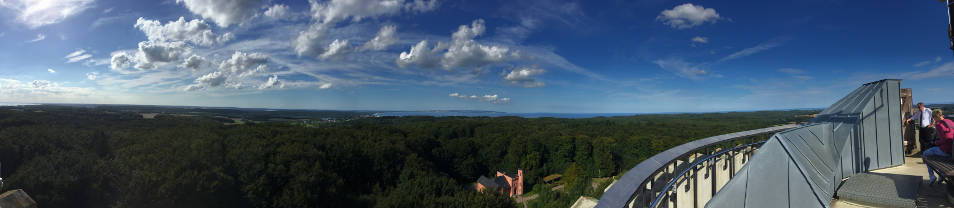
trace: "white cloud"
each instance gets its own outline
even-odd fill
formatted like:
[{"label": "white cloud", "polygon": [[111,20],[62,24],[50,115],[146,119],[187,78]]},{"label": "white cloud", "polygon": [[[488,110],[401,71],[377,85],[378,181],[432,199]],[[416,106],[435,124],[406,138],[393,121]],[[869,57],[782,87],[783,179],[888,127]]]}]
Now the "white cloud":
[{"label": "white cloud", "polygon": [[267,9],[264,13],[265,16],[272,19],[281,19],[286,17],[289,16],[290,11],[288,6],[283,4],[275,4]]},{"label": "white cloud", "polygon": [[744,57],[780,46],[789,39],[785,38],[777,38],[775,39],[760,43],[758,45],[748,48],[742,50],[731,54],[719,60],[719,62],[722,62],[730,60]]},{"label": "white cloud", "polygon": [[479,96],[475,94],[473,95],[468,96],[460,93],[455,92],[449,94],[449,97],[453,97],[461,99],[469,100],[473,100],[493,103],[498,104],[503,104],[508,103],[512,100],[509,98],[501,97],[497,94],[486,94],[482,96]]},{"label": "white cloud", "polygon": [[231,32],[221,36],[216,36],[212,31],[210,26],[202,20],[194,19],[190,21],[185,21],[184,16],[175,21],[170,21],[165,24],[161,24],[158,20],[150,20],[140,17],[134,26],[143,32],[147,36],[148,40],[155,42],[184,41],[203,46],[209,46],[216,43],[226,42],[232,39]]},{"label": "white cloud", "polygon": [[1,0],[0,6],[14,10],[18,21],[30,28],[34,29],[45,25],[54,24],[76,15],[93,6],[94,0]]},{"label": "white cloud", "polygon": [[245,53],[236,51],[231,58],[222,62],[219,67],[220,71],[225,71],[232,75],[236,75],[240,77],[245,77],[267,71],[268,56],[261,53]]},{"label": "white cloud", "polygon": [[133,59],[131,56],[124,52],[117,52],[112,54],[110,61],[110,68],[114,70],[122,70],[129,67],[133,64]]},{"label": "white cloud", "polygon": [[146,65],[153,65],[156,63],[164,63],[177,61],[180,55],[188,53],[190,49],[184,42],[163,42],[143,41],[138,44],[138,51],[137,55],[141,58],[139,63]]},{"label": "white cloud", "polygon": [[519,85],[527,88],[540,87],[544,86],[546,84],[537,80],[534,76],[542,74],[546,72],[545,70],[534,66],[532,67],[525,67],[517,68],[509,72],[503,79],[510,81],[511,84],[515,85]]},{"label": "white cloud", "polygon": [[311,24],[308,29],[304,31],[300,31],[297,37],[294,42],[295,51],[298,56],[311,56],[316,57],[324,52],[324,48],[320,41],[324,38],[327,28],[326,24]]},{"label": "white cloud", "polygon": [[328,2],[319,2],[315,0],[309,0],[313,19],[319,20],[323,23],[334,23],[339,21],[351,19],[356,22],[366,18],[374,18],[382,16],[396,15],[402,11],[415,12],[421,13],[435,10],[439,5],[436,0],[416,0],[408,2],[404,0],[332,0]]},{"label": "white cloud", "polygon": [[661,68],[668,71],[672,72],[678,76],[690,79],[697,80],[704,79],[708,72],[696,66],[681,59],[673,58],[669,58],[671,59],[657,60],[652,62],[656,64]]},{"label": "white cloud", "polygon": [[41,34],[37,34],[37,36],[33,39],[26,41],[29,43],[37,42],[45,39],[47,37],[44,34],[40,33]]},{"label": "white cloud", "polygon": [[64,103],[69,102],[76,102],[77,99],[84,99],[93,94],[93,90],[89,88],[69,87],[61,86],[60,84],[44,80],[35,80],[31,82],[24,82],[17,80],[0,78],[0,100],[9,100],[19,102],[32,102],[36,103],[47,102],[51,103],[54,102]]},{"label": "white cloud", "polygon": [[211,20],[221,27],[228,27],[233,24],[238,24],[256,15],[258,10],[262,4],[262,0],[176,0],[177,3],[183,3],[190,12]]},{"label": "white cloud", "polygon": [[87,59],[83,64],[90,67],[98,66],[110,64],[110,62],[111,60],[107,58],[102,58],[104,59]]},{"label": "white cloud", "polygon": [[788,75],[795,79],[804,80],[814,79],[813,78],[813,77],[803,74],[805,73],[804,71],[800,69],[788,68],[782,68],[778,70],[780,72]]},{"label": "white cloud", "polygon": [[184,88],[185,91],[194,91],[202,89],[224,86],[225,87],[238,89],[247,88],[250,86],[258,86],[257,89],[263,89],[275,87],[283,87],[284,83],[279,80],[276,75],[263,82],[254,80],[257,75],[264,73],[268,70],[268,56],[261,53],[248,53],[237,51],[230,58],[221,62],[218,69],[208,74],[202,76],[196,79],[193,84],[189,85]]},{"label": "white cloud", "polygon": [[68,59],[66,63],[70,63],[82,61],[86,59],[90,58],[93,56],[90,54],[86,53],[86,51],[82,49],[81,49],[71,53],[64,57]]},{"label": "white cloud", "polygon": [[75,51],[65,56],[64,58],[68,58],[77,56],[85,53],[86,51],[82,49]]},{"label": "white cloud", "polygon": [[325,23],[331,23],[350,18],[354,21],[359,21],[364,18],[374,17],[386,15],[394,15],[401,11],[403,4],[403,0],[332,0],[329,2],[319,2],[314,0],[310,0],[311,6],[311,10],[313,18],[320,20]]},{"label": "white cloud", "polygon": [[439,4],[437,0],[429,0],[431,1],[423,0],[414,0],[413,2],[409,2],[405,5],[405,9],[410,11],[421,12],[425,12],[432,11],[437,8]]},{"label": "white cloud", "polygon": [[319,58],[324,59],[334,58],[338,58],[350,52],[351,51],[351,47],[349,46],[349,42],[350,41],[346,40],[341,41],[337,39],[335,39],[328,47],[326,51],[319,56]]},{"label": "white cloud", "polygon": [[68,58],[67,63],[71,63],[81,61],[92,57],[92,55],[90,54],[82,54],[82,55],[71,57]]},{"label": "white cloud", "polygon": [[657,21],[661,21],[665,24],[677,29],[686,29],[701,25],[708,22],[714,23],[722,17],[712,8],[705,8],[700,5],[694,5],[690,3],[679,5],[671,9],[662,11],[656,18]]},{"label": "white cloud", "polygon": [[379,51],[387,49],[387,47],[397,42],[399,40],[396,36],[396,26],[392,25],[387,25],[382,27],[375,37],[371,40],[365,43],[361,48],[363,50],[372,50]]},{"label": "white cloud", "polygon": [[54,74],[57,72],[51,68],[49,68],[47,69],[48,73],[53,74]]},{"label": "white cloud", "polygon": [[477,43],[474,38],[482,34],[485,30],[484,21],[481,19],[477,19],[469,26],[462,24],[452,36],[452,41],[450,45],[445,45],[439,42],[433,49],[427,50],[427,41],[422,41],[412,47],[410,52],[402,52],[397,60],[398,66],[405,67],[416,63],[423,68],[432,68],[435,66],[434,61],[431,56],[441,51],[446,47],[447,51],[443,55],[440,60],[440,66],[447,70],[462,67],[481,67],[502,62],[519,56],[515,53],[510,51],[509,47],[501,46],[488,46]]},{"label": "white cloud", "polygon": [[896,76],[896,77],[908,80],[919,80],[932,78],[945,77],[950,77],[954,76],[954,62],[948,62],[944,64],[936,67],[935,67],[928,71],[917,71],[902,73]]},{"label": "white cloud", "polygon": [[481,18],[472,22],[470,27],[463,25],[459,27],[457,32],[452,35],[452,42],[442,59],[442,66],[446,69],[471,66],[475,67],[479,67],[500,62],[511,56],[509,48],[501,46],[491,46],[481,45],[472,39],[480,35],[485,31],[484,22]]},{"label": "white cloud", "polygon": [[193,55],[188,58],[181,64],[180,63],[179,67],[184,68],[195,70],[198,70],[202,65],[205,61],[205,58],[197,55]]},{"label": "white cloud", "polygon": [[32,83],[33,88],[43,89],[46,88],[50,87],[51,84],[50,81],[46,80],[34,80]]},{"label": "white cloud", "polygon": [[92,80],[96,80],[97,77],[99,73],[97,72],[88,72],[87,74],[86,72],[87,79]]},{"label": "white cloud", "polygon": [[937,56],[933,61],[933,62],[931,60],[927,60],[925,61],[919,62],[913,65],[915,67],[920,67],[928,65],[934,63],[937,63],[943,60],[942,59],[940,56]]},{"label": "white cloud", "polygon": [[187,86],[185,90],[188,91],[192,91],[205,88],[206,87],[216,87],[220,86],[224,84],[227,78],[225,74],[219,71],[214,71],[214,72],[204,75],[200,77],[195,80],[195,84]]},{"label": "white cloud", "polygon": [[281,80],[278,79],[277,75],[271,75],[266,82],[259,86],[259,89],[265,89],[278,88],[282,88],[285,86],[284,85]]},{"label": "white cloud", "polygon": [[708,43],[708,38],[706,37],[698,36],[691,38],[691,41],[695,43],[699,43],[703,44]]},{"label": "white cloud", "polygon": [[332,83],[324,83],[320,85],[319,88],[320,89],[328,89],[334,86],[333,85]]},{"label": "white cloud", "polygon": [[440,59],[437,54],[446,47],[442,43],[438,43],[433,49],[428,49],[429,45],[427,40],[423,40],[411,47],[411,49],[407,52],[402,52],[396,61],[398,66],[403,68],[415,64],[423,68],[434,68],[439,66]]},{"label": "white cloud", "polygon": [[782,68],[778,70],[779,72],[784,73],[789,75],[793,75],[800,74],[804,73],[804,71],[799,69],[789,68]]}]

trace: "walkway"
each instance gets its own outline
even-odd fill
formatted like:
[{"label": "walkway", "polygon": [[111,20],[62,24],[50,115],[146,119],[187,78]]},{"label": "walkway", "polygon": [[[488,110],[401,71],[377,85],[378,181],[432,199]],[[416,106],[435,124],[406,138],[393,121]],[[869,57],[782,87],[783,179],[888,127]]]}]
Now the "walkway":
[{"label": "walkway", "polygon": [[[954,207],[946,198],[944,185],[936,185],[932,187],[928,185],[929,175],[928,177],[926,167],[920,157],[905,157],[905,161],[904,165],[888,168],[873,171],[871,172],[878,173],[893,174],[919,176],[923,179],[918,191],[918,207],[931,207],[954,208]],[[832,208],[846,208],[869,207],[841,200],[832,200]]]}]

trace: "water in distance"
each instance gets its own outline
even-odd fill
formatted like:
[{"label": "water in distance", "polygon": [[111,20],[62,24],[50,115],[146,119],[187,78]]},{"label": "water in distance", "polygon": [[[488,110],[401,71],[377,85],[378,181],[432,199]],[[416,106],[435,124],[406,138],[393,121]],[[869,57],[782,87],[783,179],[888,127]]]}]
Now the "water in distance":
[{"label": "water in distance", "polygon": [[513,116],[528,118],[553,117],[556,118],[588,118],[601,117],[624,116],[638,115],[634,113],[512,113],[492,111],[451,110],[441,110],[439,111],[398,111],[380,112],[373,114],[378,117],[389,116],[424,116],[445,117],[452,116],[475,117],[490,117]]}]

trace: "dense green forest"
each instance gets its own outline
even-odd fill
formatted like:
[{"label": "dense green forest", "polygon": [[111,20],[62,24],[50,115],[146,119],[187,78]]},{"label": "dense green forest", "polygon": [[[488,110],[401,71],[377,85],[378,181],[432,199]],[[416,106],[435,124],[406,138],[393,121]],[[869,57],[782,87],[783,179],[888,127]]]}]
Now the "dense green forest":
[{"label": "dense green forest", "polygon": [[[144,119],[138,114],[101,108],[82,108],[63,106],[30,106],[26,107],[0,107],[0,161],[6,190],[23,189],[43,207],[517,207],[516,203],[507,196],[477,193],[470,186],[481,175],[490,176],[498,170],[511,172],[519,168],[525,169],[527,191],[541,196],[527,204],[532,207],[567,207],[580,195],[599,196],[600,189],[587,187],[591,178],[615,176],[656,153],[691,140],[727,133],[807,120],[803,115],[816,111],[779,111],[657,115],[580,119],[497,117],[393,117],[365,118],[317,128],[278,123],[253,123],[229,125],[207,117],[158,116],[154,119]],[[551,191],[541,178],[554,173],[563,174],[564,190]]]}]

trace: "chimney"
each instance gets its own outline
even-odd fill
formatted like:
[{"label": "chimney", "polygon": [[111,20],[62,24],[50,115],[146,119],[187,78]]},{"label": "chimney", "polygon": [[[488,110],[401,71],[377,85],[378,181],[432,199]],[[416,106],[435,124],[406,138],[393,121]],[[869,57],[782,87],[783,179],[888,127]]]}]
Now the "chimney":
[{"label": "chimney", "polygon": [[518,169],[517,172],[517,179],[515,183],[516,191],[516,195],[521,195],[524,193],[523,190],[524,182],[523,184],[524,178],[524,174],[522,169]]}]

